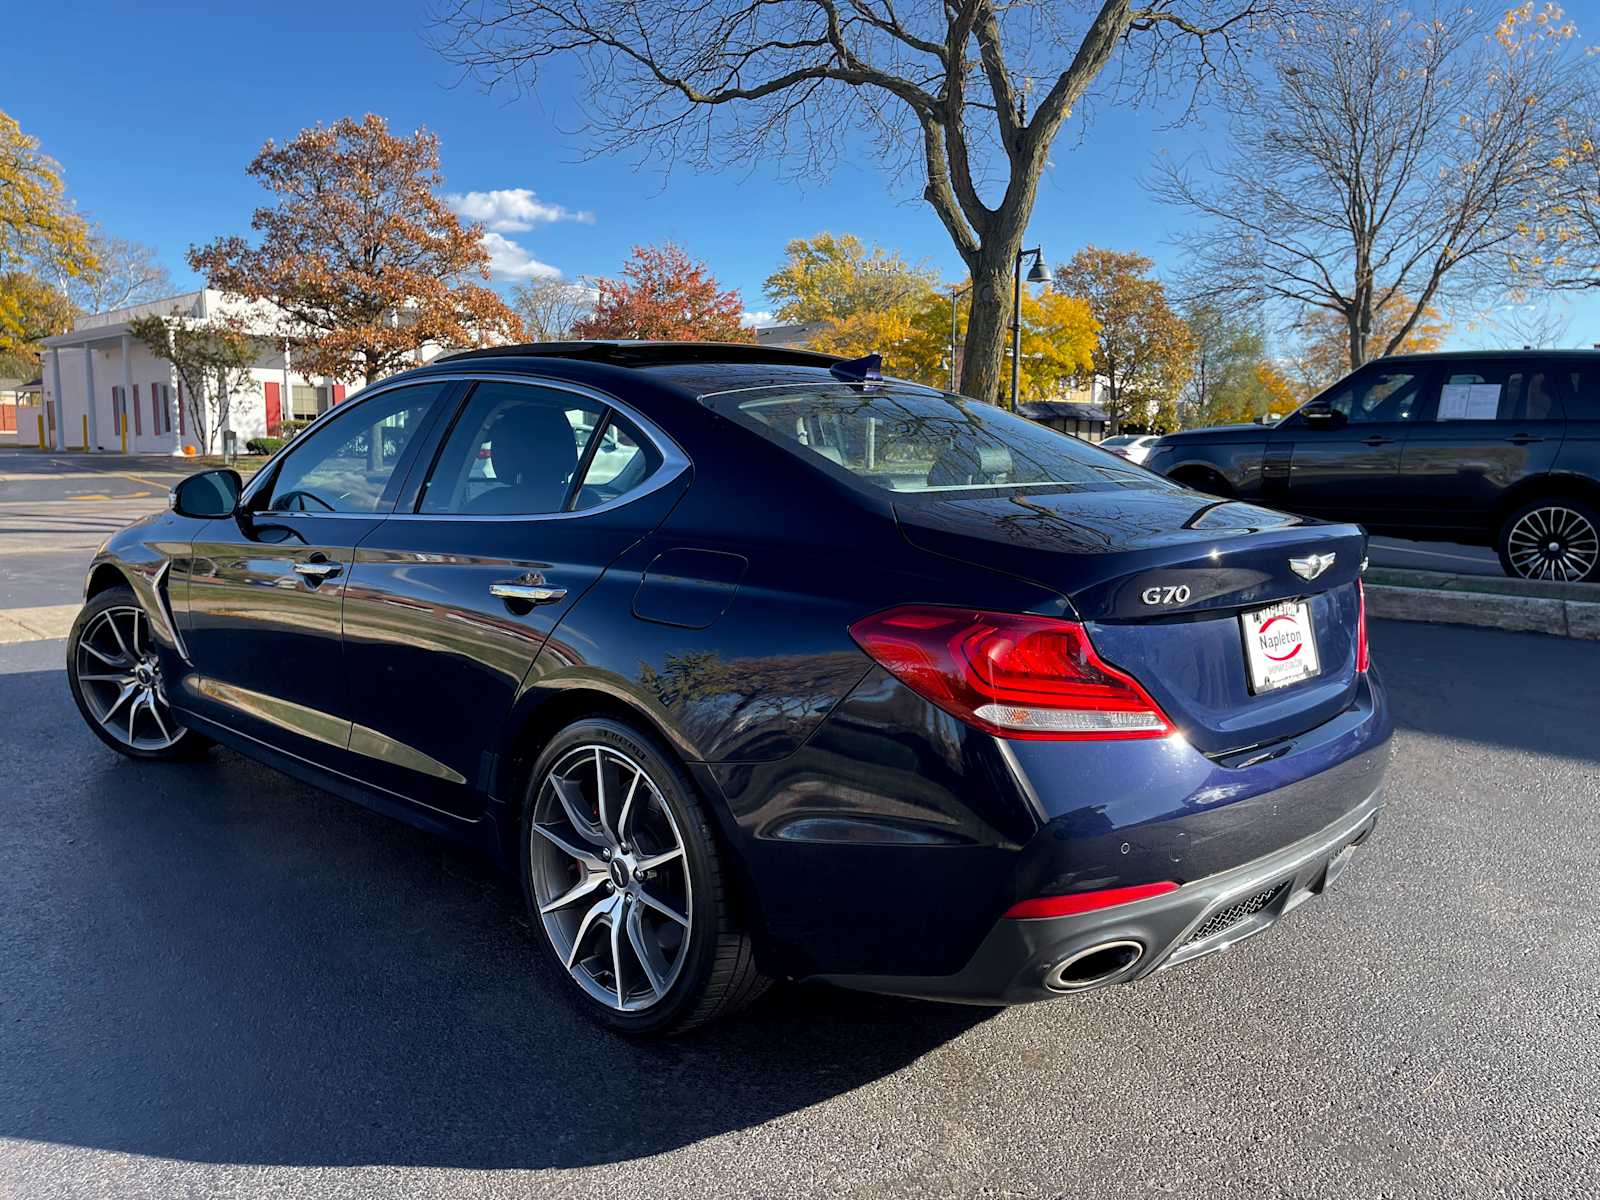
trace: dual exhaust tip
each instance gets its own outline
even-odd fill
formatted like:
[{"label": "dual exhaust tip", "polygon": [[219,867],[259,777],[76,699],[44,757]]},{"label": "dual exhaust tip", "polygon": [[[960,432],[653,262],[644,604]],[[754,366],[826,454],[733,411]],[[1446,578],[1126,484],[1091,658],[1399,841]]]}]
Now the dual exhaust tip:
[{"label": "dual exhaust tip", "polygon": [[1045,978],[1045,987],[1055,991],[1068,992],[1081,990],[1107,983],[1127,972],[1143,958],[1145,951],[1143,943],[1130,939],[1116,939],[1092,945],[1075,953],[1052,969]]}]

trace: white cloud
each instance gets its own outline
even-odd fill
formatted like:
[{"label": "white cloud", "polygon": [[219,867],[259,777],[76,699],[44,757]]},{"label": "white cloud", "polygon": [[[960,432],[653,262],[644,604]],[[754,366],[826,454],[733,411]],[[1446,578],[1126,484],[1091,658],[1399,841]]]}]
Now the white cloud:
[{"label": "white cloud", "polygon": [[568,220],[583,223],[594,223],[592,212],[572,210],[540,201],[532,190],[525,188],[514,188],[444,194],[443,201],[455,212],[468,220],[484,225],[487,230],[502,233],[526,232],[539,223],[551,223]]},{"label": "white cloud", "polygon": [[774,314],[769,311],[744,311],[741,316],[741,324],[747,327],[760,328],[775,324]]},{"label": "white cloud", "polygon": [[561,273],[559,269],[536,259],[522,246],[498,233],[485,231],[483,235],[483,244],[489,255],[491,273],[497,277],[509,279],[553,279],[559,277]]}]

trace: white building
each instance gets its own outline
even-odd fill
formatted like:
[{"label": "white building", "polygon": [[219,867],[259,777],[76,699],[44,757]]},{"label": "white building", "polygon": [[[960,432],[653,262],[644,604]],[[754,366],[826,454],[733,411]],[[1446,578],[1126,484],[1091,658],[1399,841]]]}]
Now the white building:
[{"label": "white building", "polygon": [[[149,315],[169,316],[176,310],[197,319],[250,311],[240,300],[210,288],[80,319],[73,331],[44,340],[42,410],[17,409],[19,440],[34,442],[40,415],[44,418],[45,445],[60,450],[88,449],[137,453],[195,454],[208,452],[193,425],[192,408],[170,363],[154,355],[130,333],[130,322]],[[251,384],[230,396],[225,428],[235,432],[240,452],[249,438],[280,435],[285,420],[310,418],[345,399],[346,387],[325,376],[306,376],[295,371],[287,348],[264,337],[260,342],[260,356],[250,372]],[[219,453],[223,447],[220,429],[209,450]],[[433,355],[422,353],[419,362]]]}]

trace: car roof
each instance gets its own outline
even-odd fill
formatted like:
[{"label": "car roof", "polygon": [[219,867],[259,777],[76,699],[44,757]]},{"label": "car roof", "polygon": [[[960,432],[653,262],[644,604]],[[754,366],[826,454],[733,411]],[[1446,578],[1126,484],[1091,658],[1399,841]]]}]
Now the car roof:
[{"label": "car roof", "polygon": [[1388,355],[1372,359],[1369,363],[1405,362],[1454,362],[1479,360],[1488,358],[1507,359],[1568,359],[1578,361],[1600,361],[1600,349],[1539,349],[1524,347],[1513,349],[1494,349],[1418,352],[1411,352]]},{"label": "car roof", "polygon": [[[536,373],[554,361],[626,369],[696,397],[754,388],[826,385],[858,387],[858,382],[832,374],[831,367],[851,361],[840,356],[805,350],[748,343],[664,341],[588,340],[507,345],[457,352],[437,357],[421,370],[443,365],[470,365]],[[898,385],[921,387],[900,380],[884,380]]]}]

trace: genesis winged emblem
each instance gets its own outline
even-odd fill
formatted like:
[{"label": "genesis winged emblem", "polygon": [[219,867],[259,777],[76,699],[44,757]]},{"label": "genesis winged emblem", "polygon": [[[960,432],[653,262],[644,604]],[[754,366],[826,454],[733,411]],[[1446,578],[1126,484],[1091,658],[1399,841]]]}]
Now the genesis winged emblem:
[{"label": "genesis winged emblem", "polygon": [[1309,581],[1317,578],[1333,565],[1336,555],[1332,552],[1324,554],[1312,554],[1302,558],[1291,558],[1289,565],[1296,574]]}]

